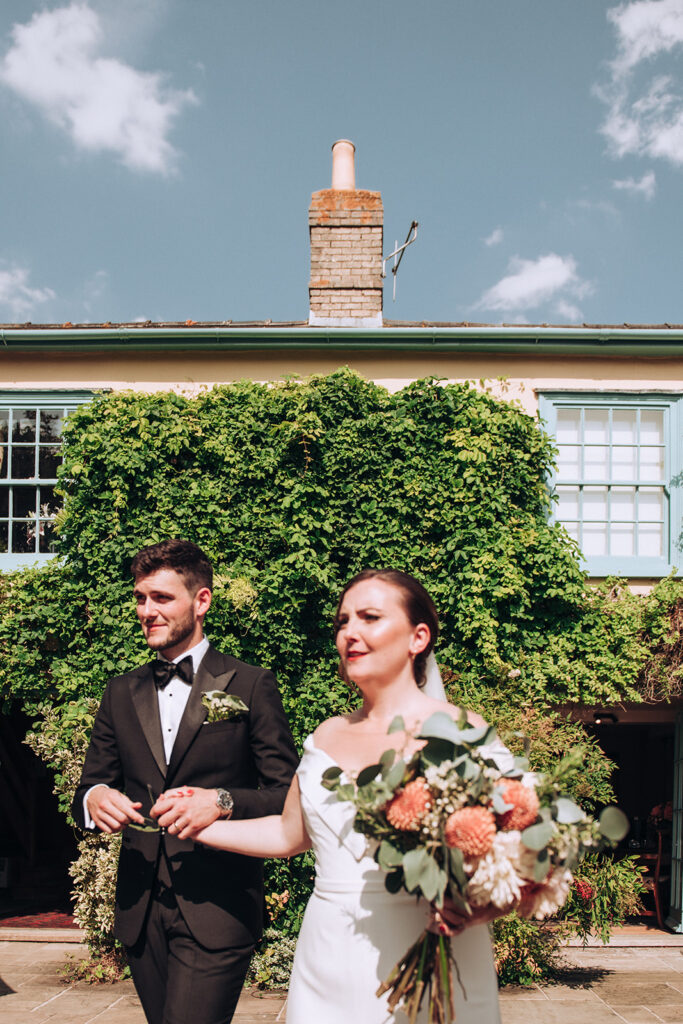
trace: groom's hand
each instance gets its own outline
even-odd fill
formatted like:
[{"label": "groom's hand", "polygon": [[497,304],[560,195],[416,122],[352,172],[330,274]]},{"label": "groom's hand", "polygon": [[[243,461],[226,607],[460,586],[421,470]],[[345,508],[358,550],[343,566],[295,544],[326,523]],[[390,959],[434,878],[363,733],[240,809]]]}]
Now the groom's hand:
[{"label": "groom's hand", "polygon": [[92,820],[99,830],[107,834],[119,833],[130,823],[144,824],[144,819],[139,812],[141,802],[132,802],[125,794],[104,785],[99,785],[92,789],[87,798],[87,807]]},{"label": "groom's hand", "polygon": [[192,787],[179,790],[172,790],[162,793],[150,811],[151,816],[171,835],[180,839],[191,839],[201,830],[218,819],[220,812],[216,802],[217,798],[217,790]]}]

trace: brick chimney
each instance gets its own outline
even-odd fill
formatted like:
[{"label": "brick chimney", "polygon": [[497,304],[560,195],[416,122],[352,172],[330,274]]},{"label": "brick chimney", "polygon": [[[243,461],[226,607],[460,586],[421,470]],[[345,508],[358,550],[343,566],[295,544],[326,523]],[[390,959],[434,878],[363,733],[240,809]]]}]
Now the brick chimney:
[{"label": "brick chimney", "polygon": [[309,215],[311,254],[311,275],[309,285],[310,307],[309,323],[313,326],[382,326],[382,286],[383,208],[380,192],[355,189],[354,158],[355,146],[347,140],[339,140],[332,146],[333,158],[332,188],[313,192]]}]

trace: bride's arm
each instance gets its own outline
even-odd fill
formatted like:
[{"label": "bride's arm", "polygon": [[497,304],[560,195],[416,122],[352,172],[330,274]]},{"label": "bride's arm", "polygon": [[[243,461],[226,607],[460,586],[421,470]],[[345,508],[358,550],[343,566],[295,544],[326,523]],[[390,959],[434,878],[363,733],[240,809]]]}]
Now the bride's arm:
[{"label": "bride's arm", "polygon": [[301,806],[298,779],[295,774],[289,789],[282,815],[272,815],[267,817],[237,820],[217,821],[192,836],[194,840],[210,847],[251,856],[284,858],[293,856],[310,848],[311,842],[305,827]]}]

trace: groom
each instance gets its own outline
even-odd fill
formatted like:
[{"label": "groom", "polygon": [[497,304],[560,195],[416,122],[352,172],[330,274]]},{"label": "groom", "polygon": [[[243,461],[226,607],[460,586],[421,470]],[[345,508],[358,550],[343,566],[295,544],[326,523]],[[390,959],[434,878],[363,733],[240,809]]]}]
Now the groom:
[{"label": "groom", "polygon": [[[200,847],[188,835],[221,817],[247,818],[280,813],[298,759],[272,673],[218,652],[203,635],[203,621],[211,603],[213,571],[208,559],[196,545],[183,540],[168,540],[140,550],[131,565],[138,616],[146,642],[158,659],[109,681],[103,697],[73,805],[74,818],[82,827],[123,834],[116,893],[115,935],[125,946],[135,985],[150,1024],[230,1024],[254,947],[262,931],[262,861]],[[240,699],[245,707],[233,712],[224,702],[208,722],[202,694],[214,690]],[[152,806],[166,827],[162,829],[150,815]],[[159,808],[154,804],[165,790],[167,794]]]}]

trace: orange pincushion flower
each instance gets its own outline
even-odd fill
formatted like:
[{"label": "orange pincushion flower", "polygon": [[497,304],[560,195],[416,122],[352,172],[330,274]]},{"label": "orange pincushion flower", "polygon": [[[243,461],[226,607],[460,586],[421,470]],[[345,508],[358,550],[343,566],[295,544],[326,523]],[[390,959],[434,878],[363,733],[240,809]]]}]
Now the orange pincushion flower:
[{"label": "orange pincushion flower", "polygon": [[496,833],[496,827],[494,815],[484,807],[466,807],[452,813],[447,819],[444,832],[446,842],[449,846],[459,848],[465,854],[469,856],[481,856],[490,850]]},{"label": "orange pincushion flower", "polygon": [[430,808],[432,804],[432,798],[429,788],[423,779],[418,778],[406,784],[402,790],[398,792],[386,806],[385,811],[387,819],[394,828],[405,831],[417,831],[425,814]]},{"label": "orange pincushion flower", "polygon": [[502,796],[506,803],[513,805],[511,809],[498,816],[500,827],[502,831],[523,830],[535,822],[539,809],[539,801],[535,791],[518,780],[509,780],[502,786]]}]

